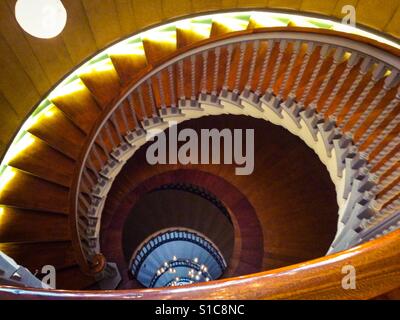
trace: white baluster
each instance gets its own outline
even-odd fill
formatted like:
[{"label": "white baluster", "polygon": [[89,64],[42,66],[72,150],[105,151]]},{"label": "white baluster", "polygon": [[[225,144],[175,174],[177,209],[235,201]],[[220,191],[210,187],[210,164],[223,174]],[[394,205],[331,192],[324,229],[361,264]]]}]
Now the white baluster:
[{"label": "white baluster", "polygon": [[176,107],[176,102],[175,87],[174,70],[172,65],[171,64],[168,68],[168,79],[170,92],[171,102],[171,107],[174,108]]},{"label": "white baluster", "polygon": [[[338,117],[342,112],[344,108],[356,90],[359,86],[361,82],[370,69],[372,67],[373,63],[372,59],[370,57],[366,57],[361,64],[359,71],[359,73],[349,89],[347,91],[344,97],[341,101],[339,105],[334,112],[334,116]],[[341,127],[339,123],[339,127],[342,128],[343,126]]]},{"label": "white baluster", "polygon": [[203,64],[203,68],[201,86],[201,93],[204,95],[208,94],[207,93],[207,80],[208,62],[208,55],[209,55],[208,51],[204,51],[202,55]]},{"label": "white baluster", "polygon": [[215,49],[215,56],[213,80],[212,89],[212,96],[216,98],[217,94],[218,86],[219,70],[220,62],[221,48],[219,47]]},{"label": "white baluster", "polygon": [[400,177],[400,167],[399,167],[394,170],[387,176],[381,181],[379,183],[376,187],[377,194],[378,193],[382,191],[386,188],[390,186],[394,181]]},{"label": "white baluster", "polygon": [[328,85],[328,84],[332,77],[338,65],[339,64],[343,61],[343,57],[346,51],[342,48],[337,48],[334,55],[333,60],[333,62],[329,69],[329,70],[324,79],[318,90],[318,91],[313,100],[311,104],[317,106],[323,93]]},{"label": "white baluster", "polygon": [[350,74],[350,73],[354,67],[359,61],[359,55],[356,53],[352,52],[350,58],[348,59],[346,67],[344,71],[341,75],[338,81],[324,105],[321,110],[321,113],[324,114],[326,113],[332,104],[334,100]]},{"label": "white baluster", "polygon": [[[343,120],[340,124],[339,127],[342,129],[347,125],[355,113],[359,108],[373,88],[376,84],[384,75],[386,71],[386,66],[382,63],[380,63],[374,71],[371,79],[360,95],[359,95],[357,99],[345,116]],[[353,125],[353,126],[350,130],[351,134],[354,134],[357,127]]]},{"label": "white baluster", "polygon": [[242,76],[245,53],[246,53],[247,42],[242,42],[240,45],[240,49],[239,62],[237,72],[233,89],[233,91],[234,97],[233,95],[234,100],[236,100],[239,93],[240,85],[240,81]]},{"label": "white baluster", "polygon": [[134,121],[135,126],[136,130],[139,126],[139,124],[137,118],[136,112],[134,107],[132,95],[129,95],[128,97],[129,109],[131,113],[131,115]]},{"label": "white baluster", "polygon": [[162,78],[162,74],[163,73],[159,72],[156,77],[157,79],[158,86],[159,92],[160,97],[161,109],[166,109],[166,102],[164,88]]},{"label": "white baluster", "polygon": [[287,41],[285,40],[281,40],[279,47],[279,53],[276,61],[274,67],[270,81],[268,89],[272,92],[273,90],[273,88],[276,83],[282,60],[284,55],[284,53],[287,47]]},{"label": "white baluster", "polygon": [[[368,147],[363,151],[368,155],[370,155],[375,148],[383,141],[388,138],[392,131],[396,128],[400,121],[400,114],[396,114],[398,115],[384,128],[380,134],[375,137],[375,138]],[[373,166],[377,163],[391,151],[400,141],[400,137],[398,136],[394,138],[393,138],[375,158],[370,161],[372,166]]]},{"label": "white baluster", "polygon": [[[351,131],[352,133],[356,133],[357,131],[369,116],[376,108],[382,100],[389,90],[391,90],[397,83],[399,78],[399,74],[397,71],[393,71],[390,76],[386,78],[385,82],[383,87],[378,94],[367,108],[361,115],[357,121],[354,125]],[[379,79],[375,79],[375,81],[381,80]]]},{"label": "white baluster", "polygon": [[245,86],[244,95],[247,98],[249,95],[251,89],[251,85],[253,80],[255,69],[258,52],[260,44],[260,42],[261,41],[257,40],[253,43],[253,48],[252,55],[249,72],[246,84]]},{"label": "white baluster", "polygon": [[147,114],[146,112],[144,100],[143,95],[143,89],[141,85],[138,90],[138,94],[140,107],[142,112],[143,118],[145,121],[148,120]]},{"label": "white baluster", "polygon": [[272,52],[274,46],[274,42],[271,40],[268,41],[268,46],[263,62],[262,66],[257,85],[255,92],[255,96],[258,98],[261,94],[262,86],[263,86],[266,75],[267,70]]},{"label": "white baluster", "polygon": [[304,105],[309,95],[317,77],[319,74],[323,64],[329,52],[329,46],[327,45],[323,45],[320,51],[320,56],[318,61],[316,65],[313,70],[311,77],[304,91],[300,100],[300,104]]},{"label": "white baluster", "polygon": [[293,45],[293,49],[289,63],[288,67],[285,72],[284,77],[279,90],[278,95],[278,99],[281,100],[285,89],[286,88],[289,77],[293,69],[294,65],[299,53],[301,45],[301,43],[300,41],[296,41]]},{"label": "white baluster", "polygon": [[397,106],[400,102],[400,86],[394,99],[390,102],[388,106],[383,109],[378,116],[370,125],[364,133],[363,133],[358,142],[358,145],[361,146],[369,137],[381,124],[387,117]]},{"label": "white baluster", "polygon": [[304,57],[298,74],[297,75],[295,82],[291,90],[290,95],[294,97],[295,97],[300,84],[306,69],[308,67],[311,56],[313,53],[315,49],[315,44],[310,42],[307,45],[307,49]]}]

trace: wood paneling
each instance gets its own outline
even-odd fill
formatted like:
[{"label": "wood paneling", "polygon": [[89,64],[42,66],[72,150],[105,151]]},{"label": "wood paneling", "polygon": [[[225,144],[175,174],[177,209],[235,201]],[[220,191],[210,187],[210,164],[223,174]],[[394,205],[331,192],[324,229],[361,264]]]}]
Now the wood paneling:
[{"label": "wood paneling", "polygon": [[145,1],[139,0],[131,0],[135,17],[136,26],[140,29],[150,26],[150,25],[159,23],[164,20],[164,16],[162,10],[162,0]]},{"label": "wood paneling", "polygon": [[131,0],[114,0],[117,14],[121,31],[122,34],[126,36],[134,32],[137,28],[132,2]]},{"label": "wood paneling", "polygon": [[68,13],[68,18],[66,26],[62,33],[62,37],[72,60],[76,66],[78,64],[89,56],[93,55],[100,47],[97,46],[85,10],[81,1],[79,0],[63,0],[63,3]]},{"label": "wood paneling", "polygon": [[121,36],[121,30],[117,13],[116,7],[113,0],[80,0],[83,4],[98,48],[101,48],[109,44],[117,39]]},{"label": "wood paneling", "polygon": [[20,117],[24,117],[30,109],[39,99],[40,95],[33,84],[31,80],[12,51],[10,47],[0,34],[0,68],[1,72],[0,83],[0,91]]},{"label": "wood paneling", "polygon": [[9,142],[9,137],[13,136],[17,127],[20,122],[22,118],[17,114],[10,104],[0,92],[0,119],[2,120],[0,128],[0,156],[4,152]]}]

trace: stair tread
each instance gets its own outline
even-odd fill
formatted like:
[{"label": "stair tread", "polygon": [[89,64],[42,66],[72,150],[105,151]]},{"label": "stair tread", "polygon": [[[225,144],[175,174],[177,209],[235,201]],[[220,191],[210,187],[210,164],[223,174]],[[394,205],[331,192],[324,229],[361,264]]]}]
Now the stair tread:
[{"label": "stair tread", "polygon": [[75,162],[58,151],[52,148],[47,144],[39,139],[33,137],[34,142],[9,162],[9,165],[16,168],[41,178],[67,187],[70,186],[75,163]]},{"label": "stair tread", "polygon": [[103,108],[111,102],[115,97],[119,95],[121,89],[121,85],[119,76],[113,65],[111,60],[109,59],[94,66],[90,67],[79,75],[80,78],[87,88],[88,88],[99,104]]},{"label": "stair tread", "polygon": [[0,194],[0,204],[22,208],[36,210],[41,210],[68,214],[69,201],[68,200],[68,189],[66,188],[31,175],[17,169],[12,169],[14,175],[10,181],[2,187]]},{"label": "stair tread", "polygon": [[51,115],[40,119],[28,129],[28,132],[49,144],[52,147],[73,159],[77,159],[79,155],[81,147],[84,141],[85,135],[81,130],[79,130],[58,108],[54,107],[50,109]]},{"label": "stair tread", "polygon": [[68,91],[51,98],[51,100],[55,106],[65,113],[70,120],[86,133],[89,133],[97,117],[100,113],[100,109],[89,90],[79,81],[76,83],[68,85],[71,88],[66,87]]},{"label": "stair tread", "polygon": [[39,242],[64,241],[69,240],[69,227],[68,220],[66,215],[30,210],[21,209],[3,206],[2,211],[0,229],[0,243],[13,242]]}]

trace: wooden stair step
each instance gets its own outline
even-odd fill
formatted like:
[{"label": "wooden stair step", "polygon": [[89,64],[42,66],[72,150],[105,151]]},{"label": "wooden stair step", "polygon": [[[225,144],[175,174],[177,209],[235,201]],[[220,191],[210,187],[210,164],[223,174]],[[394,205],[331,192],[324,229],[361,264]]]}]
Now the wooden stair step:
[{"label": "wooden stair step", "polygon": [[88,134],[89,133],[101,110],[87,87],[79,80],[78,80],[73,83],[69,84],[65,89],[63,88],[64,91],[51,99],[55,106],[65,113],[69,119],[83,131]]},{"label": "wooden stair step", "polygon": [[45,212],[21,209],[3,206],[1,209],[0,239],[0,243],[15,242],[40,242],[65,241],[70,239],[69,230],[68,217],[63,214],[57,214]]},{"label": "wooden stair step", "polygon": [[121,87],[120,79],[116,70],[115,69],[111,60],[107,58],[107,60],[97,63],[93,66],[89,66],[85,71],[80,74],[80,78],[93,95],[100,106],[104,108],[107,105],[120,93]]},{"label": "wooden stair step", "polygon": [[28,132],[49,144],[53,148],[61,152],[72,159],[77,159],[79,155],[85,136],[86,135],[66,117],[62,111],[55,107],[52,107],[48,112],[35,123],[28,129]]},{"label": "wooden stair step", "polygon": [[4,205],[20,208],[68,214],[69,203],[68,198],[68,189],[53,183],[44,180],[17,169],[10,169],[14,176],[4,185],[0,191],[0,203]]},{"label": "wooden stair step", "polygon": [[148,37],[143,39],[143,45],[148,63],[152,65],[156,63],[162,59],[170,55],[176,51],[177,47],[176,39],[170,36],[166,35],[165,37],[161,37],[161,35],[158,37],[154,36]]},{"label": "wooden stair step", "polygon": [[[116,53],[111,53],[110,58],[123,84],[127,84],[134,79],[136,74],[147,66],[147,61],[146,56],[144,50],[139,50],[135,45],[131,50],[126,50],[126,52]],[[127,45],[127,49],[132,47]]]},{"label": "wooden stair step", "polygon": [[34,142],[27,147],[24,151],[19,153],[16,157],[10,160],[9,165],[13,167],[21,170],[51,182],[59,184],[66,187],[69,187],[71,183],[75,162],[60,152],[52,148],[47,144],[41,140],[32,136]]},{"label": "wooden stair step", "polygon": [[196,32],[194,28],[192,30],[189,26],[189,28],[179,28],[179,26],[176,30],[177,48],[179,49],[203,40],[207,39],[209,37],[209,33],[208,35],[202,33]]},{"label": "wooden stair step", "polygon": [[52,265],[57,269],[66,268],[72,265],[76,265],[73,248],[70,241],[55,241],[53,242],[40,242],[28,243],[24,242],[18,243],[0,243],[0,251],[3,251],[7,255],[11,257],[19,264],[29,269],[34,274],[36,270],[40,271],[44,265]]}]

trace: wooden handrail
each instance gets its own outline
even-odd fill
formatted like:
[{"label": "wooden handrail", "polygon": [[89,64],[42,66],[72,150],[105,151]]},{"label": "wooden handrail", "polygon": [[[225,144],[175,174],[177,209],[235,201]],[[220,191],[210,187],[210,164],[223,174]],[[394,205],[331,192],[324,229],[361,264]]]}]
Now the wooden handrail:
[{"label": "wooden handrail", "polygon": [[[2,299],[112,299],[136,300],[141,299],[370,299],[400,287],[400,229],[382,237],[339,253],[310,261],[278,269],[240,277],[210,282],[206,284],[192,285],[181,287],[162,289],[134,290],[106,291],[82,291],[42,290],[7,287],[0,287],[0,295]],[[342,283],[343,277],[342,268],[347,265],[352,265],[356,271],[356,289],[342,289]]]}]

